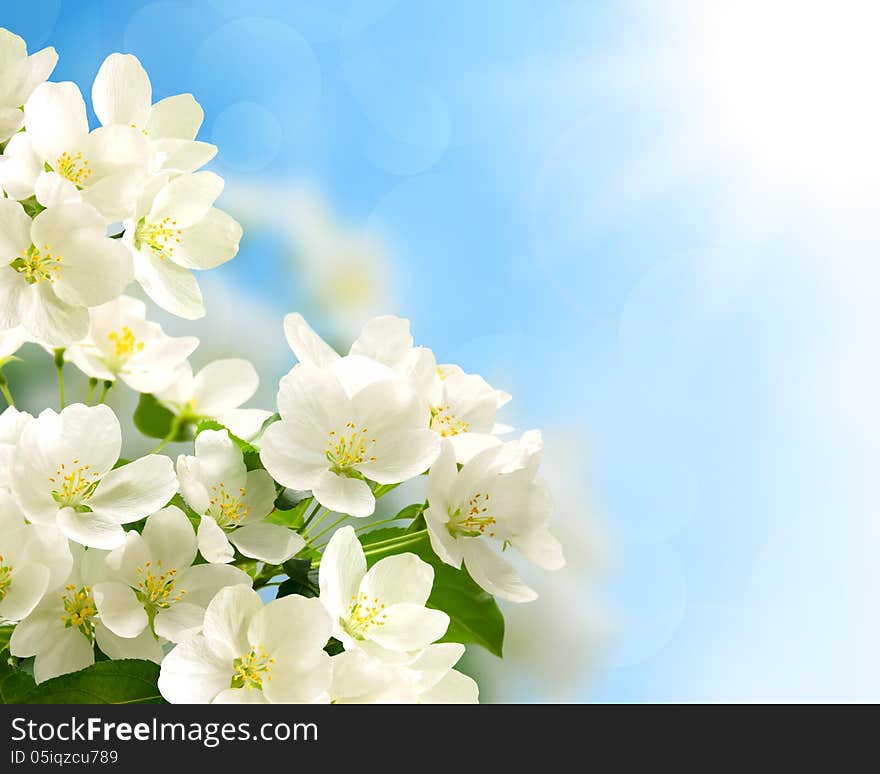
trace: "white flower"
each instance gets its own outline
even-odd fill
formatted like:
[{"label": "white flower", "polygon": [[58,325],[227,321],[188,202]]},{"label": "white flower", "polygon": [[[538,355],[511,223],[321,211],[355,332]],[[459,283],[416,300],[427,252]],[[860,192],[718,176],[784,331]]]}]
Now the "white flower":
[{"label": "white flower", "polygon": [[126,535],[121,525],[141,519],[165,505],[178,488],[171,460],[166,456],[150,455],[113,469],[119,457],[121,445],[121,432],[119,422],[112,410],[105,405],[90,407],[74,403],[59,414],[47,408],[22,431],[12,475],[12,488],[28,519],[36,523],[55,524],[70,540],[96,548],[113,549],[122,544]]},{"label": "white flower", "polygon": [[234,435],[244,440],[249,440],[258,434],[264,422],[271,416],[271,412],[258,409],[244,409],[238,408],[255,394],[259,386],[259,377],[253,365],[248,361],[241,359],[224,359],[211,362],[194,375],[190,363],[184,363],[175,374],[174,379],[166,388],[155,393],[155,397],[185,422],[197,423],[203,419],[215,419],[230,430]]},{"label": "white flower", "polygon": [[305,703],[319,700],[329,687],[331,675],[330,657],[323,649],[330,637],[331,625],[329,618],[318,600],[292,595],[271,602],[264,607],[258,594],[245,586],[233,586],[221,590],[208,606],[204,622],[203,632],[176,646],[163,660],[158,683],[161,694],[171,703]]},{"label": "white flower", "polygon": [[110,658],[136,658],[157,660],[162,657],[159,645],[147,628],[139,637],[128,639],[117,638],[101,621],[95,603],[92,584],[106,578],[105,552],[93,549],[87,550],[74,544],[70,546],[73,553],[73,567],[64,587],[53,591],[43,598],[30,614],[14,628],[10,641],[10,654],[22,658],[34,656],[34,677],[37,684],[54,677],[83,669],[94,663],[94,645],[97,644],[103,653]]},{"label": "white flower", "polygon": [[73,203],[47,209],[31,220],[20,204],[8,199],[0,199],[0,331],[21,326],[33,337],[52,346],[65,346],[86,336],[88,329],[88,307],[97,306],[118,297],[133,278],[132,262],[128,250],[116,240],[106,238],[104,222],[95,209],[83,203]]},{"label": "white flower", "polygon": [[134,127],[142,132],[150,143],[153,169],[177,172],[191,172],[209,162],[216,153],[216,146],[195,140],[203,119],[203,110],[191,94],[180,94],[168,97],[152,105],[152,88],[148,75],[137,58],[132,55],[115,53],[105,58],[92,86],[92,101],[95,113],[103,126],[118,124]]},{"label": "white flower", "polygon": [[50,204],[39,193],[48,180],[54,183],[47,188],[54,191],[59,186],[67,191],[66,198],[81,196],[82,201],[93,206],[107,223],[120,221],[130,217],[145,182],[149,150],[147,142],[141,132],[129,126],[117,125],[102,127],[89,133],[85,104],[77,86],[71,82],[47,83],[38,86],[24,106],[26,132],[13,138],[4,151],[4,159],[0,172],[0,184],[11,197],[21,200],[36,194],[44,207]]},{"label": "white flower", "polygon": [[388,378],[374,379],[376,369],[384,368],[365,358],[350,355],[331,370],[300,362],[280,383],[278,407],[282,420],[267,427],[262,439],[261,458],[266,468],[276,481],[292,488],[312,491],[317,501],[330,510],[358,517],[370,516],[375,508],[375,499],[367,479],[380,484],[395,484],[418,476],[430,467],[439,452],[439,438],[427,428],[426,411],[408,384],[388,370]]},{"label": "white flower", "polygon": [[170,180],[164,175],[157,176],[147,186],[136,207],[133,218],[126,222],[125,242],[134,253],[136,279],[156,304],[175,315],[188,319],[203,317],[205,313],[201,292],[193,271],[212,269],[236,256],[242,233],[241,225],[227,214],[213,206],[223,187],[223,180],[211,171],[179,175]]},{"label": "white flower", "polygon": [[449,616],[442,611],[426,608],[425,604],[431,592],[434,576],[433,568],[412,553],[402,553],[383,558],[368,570],[364,552],[351,526],[345,526],[334,534],[322,556],[319,573],[320,599],[333,621],[333,635],[348,649],[363,647],[375,655],[406,654],[423,649],[444,635],[449,625]]},{"label": "white flower", "polygon": [[[151,625],[154,635],[174,642],[180,642],[200,631],[208,604],[220,589],[237,584],[251,585],[251,579],[245,572],[232,566],[203,564],[192,566],[196,553],[196,538],[192,525],[180,509],[170,506],[148,517],[142,533],[128,531],[124,545],[106,555],[106,564],[113,580],[94,583],[93,595],[98,613],[105,626],[120,638],[127,639],[137,637]],[[161,661],[161,650],[157,649],[155,661]]]},{"label": "white flower", "polygon": [[331,702],[338,704],[420,703],[429,704],[470,704],[478,702],[478,687],[474,680],[452,668],[465,652],[464,646],[457,643],[431,644],[407,664],[394,664],[371,656],[362,650],[347,651],[332,658],[333,675],[329,695]]},{"label": "white flower", "polygon": [[27,337],[23,329],[19,328],[12,329],[0,332],[0,368],[12,359],[15,354],[23,344],[27,342]]},{"label": "white flower", "polygon": [[234,557],[233,544],[243,555],[273,564],[280,564],[291,558],[304,547],[305,541],[299,534],[283,526],[264,522],[265,518],[273,510],[276,494],[274,481],[264,469],[247,471],[241,451],[231,440],[227,431],[204,430],[195,439],[195,456],[179,455],[177,462],[177,470],[183,495],[188,503],[201,517],[198,532],[198,548],[208,562],[231,562]]},{"label": "white flower", "polygon": [[[456,451],[457,462],[464,463],[478,452],[498,442],[491,435],[510,431],[508,427],[495,423],[497,411],[511,399],[509,394],[493,388],[479,375],[467,374],[457,365],[437,365],[434,355],[428,348],[414,346],[408,319],[391,316],[378,316],[367,322],[351,347],[349,356],[362,356],[388,367],[400,376],[407,379],[430,410],[430,427],[442,437],[450,439]],[[307,323],[301,315],[293,313],[285,316],[284,327],[287,340],[299,362],[325,368],[333,367],[341,358]]]},{"label": "white flower", "polygon": [[87,375],[97,379],[112,381],[119,378],[137,392],[150,393],[167,387],[174,378],[176,372],[198,345],[199,341],[196,337],[169,337],[160,325],[146,320],[146,308],[142,301],[126,296],[90,309],[89,337],[67,349],[64,356]]},{"label": "white flower", "polygon": [[550,571],[565,566],[560,544],[550,533],[547,526],[553,506],[544,483],[536,477],[541,447],[540,435],[533,432],[525,434],[521,440],[504,444],[500,442],[478,454],[458,470],[452,445],[445,440],[441,455],[431,469],[428,482],[428,507],[424,513],[432,547],[441,560],[458,569],[463,561],[472,578],[489,593],[516,602],[530,601],[536,597],[535,592],[524,584],[512,566],[495,552],[490,544],[492,540],[517,549],[536,564]]},{"label": "white flower", "polygon": [[62,583],[71,570],[72,562],[67,540],[54,528],[26,524],[18,506],[8,493],[0,491],[0,621],[18,621],[28,616],[47,591],[53,589]]},{"label": "white flower", "polygon": [[47,79],[55,67],[58,57],[55,49],[51,47],[45,48],[29,56],[24,39],[6,29],[0,27],[0,142],[6,141],[21,128],[24,122],[24,115],[21,108],[36,87]]},{"label": "white flower", "polygon": [[0,415],[0,489],[11,487],[13,465],[18,453],[17,449],[20,437],[25,426],[34,419],[29,413],[17,410],[14,406],[9,406]]},{"label": "white flower", "polygon": [[431,428],[442,437],[449,439],[456,453],[456,462],[463,464],[484,449],[496,444],[495,434],[508,432],[512,429],[496,422],[497,411],[511,399],[509,394],[493,388],[479,375],[466,373],[457,365],[439,365],[433,371],[433,378],[427,394],[431,412]]},{"label": "white flower", "polygon": [[[400,376],[411,379],[416,390],[421,393],[430,387],[435,365],[434,356],[428,348],[414,347],[408,320],[392,316],[380,316],[372,319],[365,324],[360,335],[351,346],[349,354],[366,357],[391,369]],[[299,362],[325,368],[333,366],[342,357],[319,336],[299,313],[291,313],[284,317],[284,330],[287,341]]]}]

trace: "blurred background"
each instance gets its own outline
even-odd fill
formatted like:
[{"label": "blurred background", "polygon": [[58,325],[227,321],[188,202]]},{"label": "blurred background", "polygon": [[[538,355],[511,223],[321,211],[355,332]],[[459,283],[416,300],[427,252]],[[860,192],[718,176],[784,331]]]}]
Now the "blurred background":
[{"label": "blurred background", "polygon": [[[198,0],[175,2],[29,0],[0,8],[0,24],[25,37],[31,50],[53,44],[61,58],[52,80],[75,80],[87,95],[102,58],[116,50],[137,54],[151,75],[155,99],[191,90],[206,110],[200,137],[221,147],[212,167],[228,180],[222,204],[246,226],[239,258],[202,278],[209,317],[194,324],[160,318],[170,330],[202,337],[195,367],[221,355],[252,358],[265,379],[253,406],[272,407],[277,379],[293,362],[279,324],[285,311],[302,310],[321,333],[344,348],[375,312],[409,316],[417,342],[515,394],[501,421],[546,431],[546,473],[557,499],[555,530],[565,543],[570,566],[555,575],[523,568],[543,598],[529,606],[508,606],[507,659],[472,653],[467,668],[481,679],[485,701],[850,700],[880,699],[880,573],[878,368],[880,204],[879,4],[865,0],[535,2],[443,0]],[[47,399],[56,395],[46,356]],[[43,401],[35,386],[25,403]]]}]

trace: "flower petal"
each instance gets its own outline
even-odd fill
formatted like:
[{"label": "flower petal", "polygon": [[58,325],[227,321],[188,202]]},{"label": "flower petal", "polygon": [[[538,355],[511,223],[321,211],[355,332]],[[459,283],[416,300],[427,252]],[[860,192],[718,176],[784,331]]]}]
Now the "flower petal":
[{"label": "flower petal", "polygon": [[170,703],[178,704],[197,703],[203,704],[211,702],[217,695],[229,687],[233,675],[232,660],[238,655],[227,658],[217,655],[208,645],[206,638],[201,635],[197,635],[171,649],[162,662],[158,683],[158,687],[163,697]]},{"label": "flower petal", "polygon": [[181,601],[174,603],[169,607],[158,611],[154,620],[154,627],[157,635],[175,643],[182,642],[200,632],[204,621],[205,608],[199,605]]},{"label": "flower petal", "polygon": [[359,590],[371,599],[375,597],[388,607],[402,603],[424,605],[430,595],[434,578],[434,568],[414,554],[407,552],[386,557],[374,564],[366,574]]},{"label": "flower petal", "polygon": [[234,218],[219,209],[211,208],[204,218],[190,227],[183,229],[181,248],[179,252],[175,250],[175,260],[181,265],[191,269],[205,270],[214,268],[232,259],[237,254],[242,234],[242,227]]},{"label": "flower petal", "polygon": [[212,652],[230,662],[248,652],[252,643],[248,638],[248,629],[252,620],[263,608],[263,604],[258,594],[245,585],[236,585],[221,589],[207,607],[203,629],[204,635]]},{"label": "flower petal", "polygon": [[138,254],[135,261],[135,278],[152,300],[163,309],[181,318],[192,320],[204,317],[205,309],[201,292],[196,279],[190,270],[180,267],[172,261],[161,258],[149,250],[143,249]]},{"label": "flower petal", "polygon": [[113,124],[135,125],[139,128],[144,128],[150,116],[152,93],[149,77],[137,57],[127,54],[113,53],[104,60],[93,83],[92,92],[93,110],[103,126]]},{"label": "flower petal", "polygon": [[111,581],[96,584],[92,587],[94,600],[102,622],[115,634],[124,638],[132,638],[141,633],[148,624],[147,614],[142,604],[138,601],[132,588],[125,584]]},{"label": "flower petal", "polygon": [[313,330],[299,313],[290,313],[284,319],[284,331],[288,342],[299,362],[324,368],[340,358],[339,354],[334,350]]},{"label": "flower petal", "polygon": [[122,545],[125,539],[125,532],[119,523],[109,516],[96,513],[79,513],[70,508],[63,508],[58,511],[57,522],[59,529],[71,540],[87,547],[112,550]]},{"label": "flower petal", "polygon": [[283,526],[269,523],[256,523],[243,526],[232,531],[229,535],[229,540],[243,555],[272,564],[280,564],[288,560],[301,550],[305,544],[305,540],[296,532]]},{"label": "flower petal", "polygon": [[105,655],[112,659],[143,659],[152,661],[158,664],[162,662],[164,654],[161,645],[147,627],[137,637],[123,638],[116,635],[107,627],[99,624],[96,628],[95,635],[98,646]]},{"label": "flower petal", "polygon": [[161,100],[153,105],[146,127],[147,132],[151,138],[176,138],[186,140],[193,140],[196,136],[204,118],[203,110],[191,94],[186,93],[170,96]]},{"label": "flower petal", "polygon": [[11,583],[5,588],[5,593],[0,602],[0,619],[10,621],[17,622],[29,615],[39,602],[48,588],[50,573],[48,568],[41,564],[29,563],[14,568],[14,572]]},{"label": "flower petal", "polygon": [[375,511],[375,498],[368,484],[363,480],[333,473],[326,469],[314,483],[312,489],[315,499],[322,505],[332,511],[358,518],[369,516]]},{"label": "flower petal", "polygon": [[94,663],[94,649],[92,643],[77,629],[72,627],[61,630],[56,634],[37,652],[34,664],[34,681],[39,684],[51,678],[83,669]]},{"label": "flower petal", "polygon": [[252,397],[259,387],[259,377],[254,367],[249,361],[242,359],[221,359],[208,364],[196,374],[194,384],[195,410],[202,415],[214,417],[238,407]]},{"label": "flower petal", "polygon": [[214,173],[206,171],[193,173],[181,175],[168,182],[158,193],[147,216],[147,220],[152,223],[158,223],[167,217],[176,222],[175,228],[184,229],[193,226],[206,217],[224,187],[223,179]]},{"label": "flower petal", "polygon": [[195,532],[191,523],[185,514],[177,506],[168,506],[150,515],[142,531],[142,537],[149,548],[151,558],[162,562],[167,568],[180,570],[191,565],[197,553],[197,542]]},{"label": "flower petal", "polygon": [[218,526],[216,521],[211,516],[202,516],[197,533],[197,537],[199,550],[205,560],[211,563],[228,563],[234,559],[234,551],[223,529]]},{"label": "flower petal", "polygon": [[449,616],[442,611],[424,607],[421,605],[404,603],[390,606],[384,612],[381,626],[371,627],[368,636],[374,642],[383,647],[396,652],[408,652],[423,649],[444,635],[449,625]]},{"label": "flower petal", "polygon": [[513,602],[528,602],[537,598],[537,594],[522,582],[515,570],[507,561],[501,558],[483,538],[463,538],[462,547],[465,565],[473,580],[482,588],[491,594]]},{"label": "flower petal", "polygon": [[105,476],[88,502],[96,514],[103,514],[121,524],[138,520],[166,505],[177,490],[178,484],[170,458],[161,455],[153,454],[134,461],[112,471]]},{"label": "flower petal", "polygon": [[359,587],[366,572],[366,562],[363,549],[355,534],[353,527],[345,526],[336,531],[325,548],[319,570],[320,599],[330,614],[335,618],[340,616],[349,609],[351,603],[357,596]]},{"label": "flower petal", "polygon": [[70,82],[54,83],[47,82],[38,85],[24,105],[25,122],[33,147],[40,157],[52,166],[56,166],[60,155],[65,152],[72,154],[80,148],[89,132],[85,104],[80,91],[76,84]]}]

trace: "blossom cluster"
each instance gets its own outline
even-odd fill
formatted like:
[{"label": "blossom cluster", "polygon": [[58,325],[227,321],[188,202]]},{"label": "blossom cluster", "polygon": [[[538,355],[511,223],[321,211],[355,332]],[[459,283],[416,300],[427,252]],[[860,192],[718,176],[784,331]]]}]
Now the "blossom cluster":
[{"label": "blossom cluster", "polygon": [[[5,668],[31,675],[36,686],[108,659],[159,664],[157,688],[168,702],[457,702],[476,702],[476,682],[454,668],[473,638],[461,624],[468,604],[495,605],[487,595],[519,603],[536,597],[504,554],[512,549],[543,569],[563,566],[562,548],[548,529],[552,501],[539,474],[542,440],[537,430],[506,441],[512,430],[496,420],[510,396],[415,344],[407,320],[389,315],[369,320],[347,354],[340,355],[295,312],[284,317],[284,332],[297,362],[279,383],[276,410],[243,407],[258,390],[259,376],[247,360],[217,360],[194,372],[190,360],[200,343],[193,337],[172,337],[148,317],[148,304],[128,293],[135,283],[160,308],[189,320],[205,313],[194,271],[214,268],[235,256],[242,228],[215,205],[224,181],[203,168],[217,149],[196,139],[203,113],[192,95],[174,95],[154,103],[149,78],[134,56],[113,53],[101,66],[91,90],[92,109],[101,126],[89,130],[85,102],[76,84],[47,82],[57,58],[51,48],[29,55],[21,38],[0,29],[0,251],[0,386],[9,406],[0,416],[0,624],[9,634]],[[90,378],[89,394],[80,401],[36,414],[18,410],[2,370],[26,341],[50,351],[60,374],[70,363]],[[125,460],[120,420],[103,399],[117,381],[142,396],[134,424],[161,440],[151,454]],[[423,498],[388,519],[380,517],[376,502],[406,481],[422,482]],[[450,572],[461,594],[439,595],[434,576]],[[193,441],[192,453],[170,458],[163,450],[171,441]]]}]

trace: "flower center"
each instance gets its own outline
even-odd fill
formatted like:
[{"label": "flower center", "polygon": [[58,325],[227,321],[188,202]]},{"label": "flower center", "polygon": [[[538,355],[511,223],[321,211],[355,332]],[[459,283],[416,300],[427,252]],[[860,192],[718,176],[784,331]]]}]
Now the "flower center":
[{"label": "flower center", "polygon": [[221,528],[229,530],[238,526],[249,515],[250,507],[243,502],[247,489],[241,486],[238,490],[238,496],[227,491],[224,482],[211,486],[211,497],[209,501],[209,513]]},{"label": "flower center", "polygon": [[49,478],[49,482],[52,487],[51,493],[57,502],[63,507],[75,507],[91,496],[97,486],[100,475],[98,471],[90,471],[91,465],[80,465],[79,459],[74,459],[70,468],[63,462],[56,470],[54,476]]},{"label": "flower center", "polygon": [[349,475],[354,472],[354,468],[365,461],[373,462],[377,460],[375,456],[368,456],[368,447],[375,445],[377,439],[368,437],[369,430],[365,426],[359,431],[356,424],[352,421],[348,421],[345,426],[345,430],[338,433],[332,429],[329,433],[327,445],[325,451],[326,456],[331,465],[330,470],[339,475]]},{"label": "flower center", "polygon": [[180,244],[182,231],[176,228],[178,222],[167,216],[157,223],[152,223],[142,219],[136,228],[134,241],[137,249],[145,245],[161,259],[172,258],[176,247]]},{"label": "flower center", "polygon": [[44,245],[42,251],[32,244],[22,255],[16,258],[10,263],[11,267],[24,276],[25,281],[29,284],[36,284],[46,281],[52,283],[60,277],[62,256],[52,254],[49,245]]},{"label": "flower center", "polygon": [[6,597],[8,588],[11,585],[13,568],[11,565],[5,563],[4,557],[0,554],[0,602]]},{"label": "flower center", "polygon": [[58,174],[74,184],[75,186],[80,187],[92,174],[88,159],[84,159],[81,152],[72,155],[65,151],[61,155],[58,159],[55,168]]},{"label": "flower center", "polygon": [[469,500],[466,508],[460,508],[454,511],[450,508],[447,527],[452,537],[478,537],[487,533],[490,538],[496,537],[494,531],[487,532],[497,523],[495,518],[488,513],[488,503],[491,496],[487,493],[475,493]]},{"label": "flower center", "polygon": [[71,584],[65,587],[65,592],[61,597],[65,613],[60,617],[65,623],[66,628],[77,628],[91,640],[93,633],[93,618],[97,612],[96,607],[90,586],[82,586],[77,590],[75,585]]},{"label": "flower center", "polygon": [[156,574],[148,560],[143,567],[138,566],[136,569],[139,577],[137,584],[137,594],[141,602],[146,605],[150,605],[158,609],[168,609],[172,603],[180,601],[187,592],[183,589],[175,591],[176,578],[177,570],[173,568],[168,570],[162,571],[162,561],[158,560],[155,566]]},{"label": "flower center", "polygon": [[263,679],[272,681],[271,666],[276,662],[276,658],[270,658],[265,648],[261,645],[252,646],[248,652],[233,661],[234,674],[232,678],[230,687],[234,689],[239,688],[262,690]]},{"label": "flower center", "polygon": [[436,372],[441,381],[444,381],[450,376],[457,372],[454,368],[446,367],[438,365],[436,368]]},{"label": "flower center", "polygon": [[124,363],[134,354],[143,350],[145,345],[143,341],[139,341],[131,330],[129,326],[125,325],[118,331],[113,331],[108,334],[108,338],[115,350],[115,355],[117,360]]},{"label": "flower center", "polygon": [[431,428],[443,437],[451,437],[468,431],[469,423],[458,418],[456,413],[452,409],[449,403],[441,406],[431,407]]},{"label": "flower center", "polygon": [[347,621],[342,621],[343,628],[353,637],[358,640],[364,640],[371,629],[384,626],[386,622],[385,604],[380,602],[379,598],[375,597],[371,600],[365,593],[361,592],[352,598]]}]

